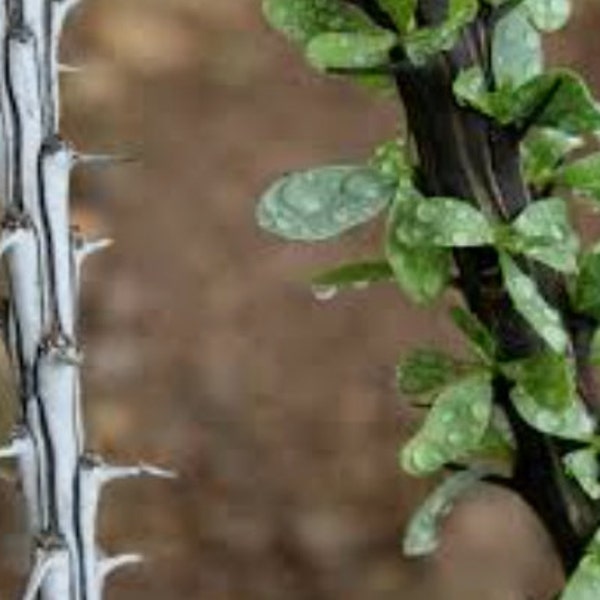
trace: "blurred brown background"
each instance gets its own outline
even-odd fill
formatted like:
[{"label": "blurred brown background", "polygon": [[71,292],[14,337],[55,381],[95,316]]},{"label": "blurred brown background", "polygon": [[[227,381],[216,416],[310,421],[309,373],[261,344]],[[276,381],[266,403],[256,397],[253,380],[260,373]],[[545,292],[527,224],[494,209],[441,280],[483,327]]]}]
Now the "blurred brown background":
[{"label": "blurred brown background", "polygon": [[[89,445],[118,461],[148,460],[177,469],[181,477],[176,483],[147,480],[116,484],[107,495],[102,516],[103,544],[112,551],[141,549],[149,558],[147,565],[118,574],[109,588],[108,599],[188,600],[503,600],[550,599],[558,581],[557,566],[536,523],[516,499],[489,489],[470,496],[448,519],[442,548],[434,558],[415,562],[404,561],[400,551],[401,527],[430,484],[402,477],[396,465],[396,448],[415,420],[393,388],[393,366],[400,352],[416,341],[454,346],[443,306],[433,314],[407,305],[392,286],[345,294],[326,304],[314,300],[303,280],[316,268],[342,258],[376,255],[379,225],[364,228],[336,243],[313,247],[283,244],[259,232],[253,221],[254,197],[274,177],[284,171],[322,163],[364,160],[375,143],[395,135],[398,111],[394,104],[341,82],[326,81],[308,72],[297,53],[262,24],[258,0],[87,0],[74,19],[63,51],[68,62],[86,67],[82,73],[65,76],[65,131],[83,149],[133,152],[143,158],[137,166],[79,173],[75,183],[76,219],[86,228],[115,237],[117,246],[89,263],[83,308],[86,408],[90,421]],[[600,4],[575,0],[578,15],[568,32],[555,38],[551,47],[558,63],[574,63],[599,85],[600,71],[592,61],[600,52]],[[10,485],[0,488],[3,539],[0,546],[2,598],[16,598],[21,565],[18,510]]]}]

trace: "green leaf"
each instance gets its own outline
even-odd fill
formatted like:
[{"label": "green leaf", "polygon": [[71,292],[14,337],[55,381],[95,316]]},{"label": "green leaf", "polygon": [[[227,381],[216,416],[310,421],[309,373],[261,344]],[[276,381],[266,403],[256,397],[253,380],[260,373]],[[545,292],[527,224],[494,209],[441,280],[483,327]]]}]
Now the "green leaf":
[{"label": "green leaf", "polygon": [[397,42],[396,36],[389,31],[379,30],[381,31],[352,33],[332,32],[320,34],[312,38],[305,49],[308,62],[318,70],[326,71],[330,69],[358,69],[373,68],[389,64],[389,53]]},{"label": "green leaf", "polygon": [[584,556],[574,573],[570,578],[565,589],[560,597],[560,600],[597,600],[600,592],[600,536],[597,534],[587,548]]},{"label": "green leaf", "polygon": [[577,74],[566,70],[560,70],[544,73],[529,80],[517,88],[505,87],[494,92],[488,90],[481,69],[473,67],[460,73],[454,83],[453,90],[459,102],[470,105],[485,114],[494,118],[503,125],[514,123],[519,126],[534,125],[557,128],[571,134],[580,134],[592,132],[600,129],[600,108],[583,81]]},{"label": "green leaf", "polygon": [[600,246],[599,246],[586,253],[581,260],[579,274],[575,284],[573,299],[576,308],[580,311],[596,318],[600,320]]},{"label": "green leaf", "polygon": [[453,358],[442,352],[432,349],[421,348],[412,351],[406,356],[400,360],[396,370],[396,376],[398,388],[403,394],[416,395],[437,390],[456,378],[459,365]]},{"label": "green leaf", "polygon": [[469,247],[475,247],[494,243],[494,230],[482,213],[465,201],[452,198],[432,197],[434,198],[421,198],[417,201],[406,205],[401,218],[396,223],[395,234],[399,241],[410,246]]},{"label": "green leaf", "polygon": [[404,187],[410,187],[412,179],[412,169],[409,163],[404,142],[400,139],[395,139],[381,144],[376,148],[373,156],[369,163],[369,165],[379,171],[383,176],[394,180]]},{"label": "green leaf", "polygon": [[576,390],[575,371],[571,360],[564,355],[548,352],[542,353],[517,361],[503,365],[502,372],[519,386],[525,394],[534,398],[539,405],[545,408],[561,411],[576,403],[578,399]]},{"label": "green leaf", "polygon": [[567,22],[571,14],[571,5],[570,0],[524,0],[523,5],[535,26],[542,31],[550,32],[562,28]]},{"label": "green leaf", "polygon": [[472,451],[464,462],[470,467],[479,467],[486,468],[489,472],[508,477],[512,475],[514,468],[514,462],[516,446],[515,438],[506,414],[497,405],[493,410],[491,421],[477,448]]},{"label": "green leaf", "polygon": [[453,307],[450,312],[451,317],[455,324],[466,336],[473,344],[476,350],[484,360],[494,363],[497,350],[497,345],[495,340],[490,332],[482,322],[472,313],[460,307]]},{"label": "green leaf", "polygon": [[590,345],[589,358],[589,363],[592,365],[597,367],[600,366],[600,328],[597,328],[593,335],[592,340]]},{"label": "green leaf", "polygon": [[600,153],[595,153],[563,167],[558,172],[556,176],[556,181],[561,184],[568,186],[585,195],[587,195],[596,200],[600,200]]},{"label": "green leaf", "polygon": [[274,183],[261,198],[257,210],[257,221],[262,228],[287,240],[306,241],[318,241],[335,237],[356,226],[373,219],[387,207],[394,193],[395,182],[383,176],[372,168],[351,166],[332,166],[317,168],[309,171],[287,175]]},{"label": "green leaf", "polygon": [[578,239],[570,224],[566,203],[560,198],[550,198],[536,201],[526,208],[513,223],[512,228],[516,234],[512,240],[513,245],[512,251],[526,255],[563,273],[573,273],[577,271],[577,255],[579,248]]},{"label": "green leaf", "polygon": [[563,459],[567,473],[576,480],[589,497],[595,500],[600,500],[600,467],[596,450],[592,448],[584,448],[567,454]]},{"label": "green leaf", "polygon": [[442,522],[458,499],[475,486],[483,478],[484,473],[478,470],[469,470],[453,474],[445,479],[424,501],[412,517],[406,529],[403,541],[403,554],[408,557],[417,557],[431,554],[438,548],[440,535],[439,530]]},{"label": "green leaf", "polygon": [[534,128],[525,139],[521,147],[521,151],[523,170],[526,181],[530,184],[541,188],[552,182],[555,176],[555,170],[569,153],[583,145],[583,141],[580,137],[567,134],[557,129],[545,128]]},{"label": "green leaf", "polygon": [[583,402],[579,399],[564,410],[557,410],[543,406],[536,398],[526,393],[523,388],[517,385],[512,389],[511,398],[521,417],[534,428],[542,432],[558,437],[573,440],[588,441],[595,428],[595,422],[584,406]]},{"label": "green leaf", "polygon": [[451,276],[451,255],[448,249],[428,246],[418,247],[412,246],[400,240],[396,234],[396,227],[404,218],[406,214],[412,214],[411,205],[420,202],[421,196],[415,190],[407,186],[402,186],[395,198],[388,221],[386,235],[386,244],[385,249],[387,258],[392,268],[398,285],[411,300],[419,304],[427,304],[438,298],[444,290]]},{"label": "green leaf", "polygon": [[512,259],[506,253],[500,253],[500,263],[506,288],[515,308],[531,326],[541,338],[545,340],[551,349],[558,353],[564,352],[568,345],[568,337],[563,325],[559,312],[549,305],[541,295],[532,279],[523,273]]},{"label": "green leaf", "polygon": [[478,0],[449,0],[448,11],[446,18],[440,25],[420,28],[408,33],[405,37],[406,52],[413,63],[420,65],[425,63],[430,58],[441,52],[450,50],[456,43],[464,27],[473,21],[476,17],[479,9]]},{"label": "green leaf", "polygon": [[293,41],[303,45],[307,44],[313,37],[326,32],[363,32],[377,29],[367,16],[356,7],[339,0],[263,0],[262,5],[263,13],[269,25]]},{"label": "green leaf", "polygon": [[401,454],[401,465],[407,473],[418,476],[428,475],[449,462],[460,460],[477,448],[488,427],[492,411],[492,392],[491,375],[485,371],[467,376],[447,386],[436,398],[421,429],[404,447]]},{"label": "green leaf", "polygon": [[496,86],[500,88],[507,86],[512,87],[518,86],[541,73],[543,69],[543,53],[540,33],[532,25],[526,11],[519,7],[510,12],[499,20],[495,27],[492,42],[492,67]]},{"label": "green leaf", "polygon": [[405,33],[411,30],[411,29],[414,24],[414,15],[417,3],[417,0],[377,0],[378,3],[383,10],[389,15],[396,26],[401,33]]},{"label": "green leaf", "polygon": [[313,286],[320,286],[340,288],[345,288],[349,287],[360,288],[369,284],[393,280],[393,272],[388,262],[384,260],[372,260],[342,264],[322,272],[312,278],[311,282]]}]

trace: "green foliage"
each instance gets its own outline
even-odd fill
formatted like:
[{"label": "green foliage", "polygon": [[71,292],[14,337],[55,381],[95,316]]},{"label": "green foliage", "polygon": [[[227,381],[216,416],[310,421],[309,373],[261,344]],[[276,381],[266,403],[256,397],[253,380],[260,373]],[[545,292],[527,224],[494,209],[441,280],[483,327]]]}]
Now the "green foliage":
[{"label": "green foliage", "polygon": [[568,186],[585,195],[590,197],[595,200],[600,200],[600,153],[595,153],[563,167],[556,173],[555,182]]},{"label": "green foliage", "polygon": [[598,460],[598,452],[593,448],[589,447],[574,451],[566,455],[563,460],[566,468],[566,472],[577,481],[585,492],[594,500],[600,500],[600,466]]},{"label": "green foliage", "polygon": [[418,510],[414,514],[406,528],[403,543],[403,552],[406,557],[419,557],[433,553],[438,547],[440,534],[439,530],[442,522],[452,509],[455,503],[481,480],[483,473],[479,470],[457,472],[444,480],[423,502]]},{"label": "green foliage", "polygon": [[479,320],[476,316],[461,307],[455,307],[451,309],[450,315],[455,324],[465,335],[469,339],[478,355],[487,363],[494,363],[497,351],[497,344],[492,334]]},{"label": "green foliage", "polygon": [[563,593],[559,600],[597,600],[600,586],[600,533],[597,533],[589,545],[581,562],[574,574],[571,577]]},{"label": "green foliage", "polygon": [[414,27],[414,15],[417,4],[417,0],[378,0],[378,3],[383,10],[389,15],[400,33],[406,33]]},{"label": "green foliage", "polygon": [[456,376],[459,369],[459,364],[453,358],[442,352],[432,349],[415,349],[400,361],[396,370],[398,387],[402,393],[414,395],[435,391],[452,381]]},{"label": "green foliage", "polygon": [[257,220],[261,227],[287,240],[304,241],[319,241],[335,237],[354,227],[372,219],[382,212],[389,203],[394,190],[394,182],[373,169],[366,167],[342,166],[331,166],[288,175],[275,182],[263,195],[257,209]]},{"label": "green foliage", "polygon": [[585,253],[581,261],[579,274],[574,288],[573,299],[575,305],[578,310],[595,318],[600,320],[600,247],[598,246],[589,252]]},{"label": "green foliage", "polygon": [[526,11],[528,12],[533,23],[537,28],[543,31],[554,31],[564,26],[568,20],[571,13],[571,5],[570,0],[524,0],[523,5]]},{"label": "green foliage", "polygon": [[384,260],[367,261],[348,263],[334,267],[320,273],[312,278],[312,286],[330,287],[342,289],[350,287],[359,288],[372,284],[393,279],[393,273],[389,264]]}]

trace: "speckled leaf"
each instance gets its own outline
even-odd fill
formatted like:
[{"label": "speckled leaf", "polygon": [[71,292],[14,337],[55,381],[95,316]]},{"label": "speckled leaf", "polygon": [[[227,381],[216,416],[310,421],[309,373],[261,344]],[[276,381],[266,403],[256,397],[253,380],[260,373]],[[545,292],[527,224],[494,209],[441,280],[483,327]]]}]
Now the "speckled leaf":
[{"label": "speckled leaf", "polygon": [[428,555],[434,552],[439,545],[440,529],[443,520],[448,514],[457,500],[476,485],[482,478],[484,473],[478,470],[468,470],[451,475],[445,479],[424,501],[411,518],[406,529],[403,541],[403,554],[408,557],[416,557]]},{"label": "speckled leaf", "polygon": [[495,81],[498,87],[508,86],[513,87],[521,85],[531,78],[540,74],[543,69],[543,54],[541,36],[531,23],[527,13],[522,7],[517,7],[506,15],[496,24],[493,35],[492,48],[492,65]]},{"label": "speckled leaf", "polygon": [[566,24],[571,14],[571,0],[524,0],[523,7],[528,13],[535,26],[540,30],[550,32],[561,28]]},{"label": "speckled leaf", "polygon": [[533,280],[522,272],[514,261],[506,253],[500,253],[500,263],[506,288],[516,309],[553,351],[561,354],[567,348],[568,340],[559,312],[549,305],[539,292]]},{"label": "speckled leaf", "polygon": [[450,310],[451,317],[455,324],[467,337],[472,343],[478,354],[487,362],[494,362],[497,350],[497,345],[495,340],[491,333],[479,319],[472,313],[467,310],[460,307],[455,307]]},{"label": "speckled leaf", "polygon": [[373,68],[389,64],[389,53],[396,44],[397,40],[396,36],[390,32],[381,30],[373,32],[344,33],[338,32],[323,33],[312,38],[306,47],[306,56],[309,63],[318,70],[326,71],[330,69],[358,69]]},{"label": "speckled leaf", "polygon": [[263,0],[262,4],[263,12],[268,23],[293,41],[303,45],[309,42],[313,37],[326,32],[352,32],[371,31],[376,28],[365,14],[356,7],[339,0]]},{"label": "speckled leaf", "polygon": [[395,182],[383,176],[375,170],[367,167],[341,166],[319,168],[304,172],[287,175],[271,186],[262,197],[257,208],[257,219],[260,226],[266,230],[288,240],[307,241],[318,241],[335,237],[356,226],[372,219],[382,212],[389,203],[395,188]]},{"label": "speckled leaf", "polygon": [[405,394],[416,395],[434,391],[446,385],[456,377],[459,365],[453,358],[442,352],[434,349],[421,348],[412,351],[400,360],[396,370],[396,380],[399,391]]},{"label": "speckled leaf", "polygon": [[388,262],[384,260],[371,260],[344,264],[331,268],[320,273],[312,278],[311,283],[315,286],[332,286],[339,289],[351,287],[358,288],[374,283],[393,280],[393,272]]},{"label": "speckled leaf", "polygon": [[456,43],[464,27],[474,20],[479,9],[478,0],[449,0],[448,12],[445,20],[437,26],[419,28],[408,33],[405,37],[405,45],[407,53],[414,64],[423,64],[431,57],[443,51],[450,50]]},{"label": "speckled leaf", "polygon": [[588,196],[596,200],[600,200],[600,153],[595,153],[565,166],[559,170],[556,177],[556,181],[561,184],[568,186],[583,194]]},{"label": "speckled leaf", "polygon": [[560,600],[597,600],[600,596],[600,534],[597,533],[592,541],[589,545],[581,561],[567,583],[566,587],[560,597]]},{"label": "speckled leaf", "polygon": [[409,163],[404,142],[400,139],[394,139],[383,143],[377,146],[371,159],[369,165],[379,171],[384,177],[392,179],[396,181],[404,187],[411,185],[413,170]]},{"label": "speckled leaf", "polygon": [[452,198],[434,197],[430,198],[421,198],[416,202],[412,203],[404,212],[402,218],[397,221],[395,233],[399,241],[411,246],[470,247],[482,246],[493,243],[494,239],[493,229],[483,214],[465,201]]},{"label": "speckled leaf", "polygon": [[563,411],[545,407],[534,397],[526,393],[521,386],[516,385],[511,392],[511,398],[521,417],[534,428],[542,432],[564,439],[588,441],[595,430],[595,422],[580,399],[573,403]]},{"label": "speckled leaf", "polygon": [[420,202],[421,197],[411,186],[401,186],[395,198],[388,220],[385,245],[386,256],[394,272],[395,279],[400,287],[411,300],[419,304],[427,304],[437,299],[444,290],[451,276],[451,255],[448,249],[428,246],[418,247],[412,246],[400,240],[396,234],[397,224],[401,222],[407,214],[412,214],[414,204]]},{"label": "speckled leaf", "polygon": [[571,225],[566,204],[561,198],[550,198],[537,201],[527,207],[517,218],[514,222],[512,228],[515,234],[512,240],[514,252],[522,253],[563,273],[573,273],[577,271],[577,255],[579,248],[579,241]]},{"label": "speckled leaf", "polygon": [[417,3],[417,0],[377,0],[378,3],[383,10],[389,15],[396,26],[401,33],[405,33],[412,29],[414,22],[414,15]]},{"label": "speckled leaf", "polygon": [[427,475],[434,472],[449,462],[460,460],[478,447],[488,427],[492,411],[492,392],[491,375],[486,372],[472,374],[447,386],[436,398],[421,429],[404,447],[401,453],[401,465],[407,473],[419,476]]},{"label": "speckled leaf", "polygon": [[531,185],[542,188],[552,181],[555,176],[556,169],[569,153],[583,145],[583,141],[581,137],[567,134],[557,129],[545,128],[534,128],[525,139],[521,146],[521,153],[523,170],[526,181]]},{"label": "speckled leaf", "polygon": [[600,245],[588,252],[584,255],[580,263],[580,270],[576,282],[573,295],[574,304],[578,310],[594,317],[600,320]]},{"label": "speckled leaf", "polygon": [[576,480],[585,492],[594,500],[600,500],[600,467],[596,450],[592,448],[585,448],[568,453],[563,459],[567,473]]},{"label": "speckled leaf", "polygon": [[575,370],[571,360],[566,355],[549,352],[544,352],[524,359],[506,364],[502,366],[502,372],[519,386],[525,394],[535,398],[537,403],[542,407],[555,410],[564,410],[577,403],[578,399],[576,389]]}]

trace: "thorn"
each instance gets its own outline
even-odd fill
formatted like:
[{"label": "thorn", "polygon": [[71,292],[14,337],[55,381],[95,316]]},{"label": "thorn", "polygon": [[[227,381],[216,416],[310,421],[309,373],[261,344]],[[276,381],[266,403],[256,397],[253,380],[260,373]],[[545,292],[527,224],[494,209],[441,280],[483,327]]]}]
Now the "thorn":
[{"label": "thorn", "polygon": [[73,341],[59,332],[56,332],[47,336],[42,342],[40,350],[44,354],[54,360],[72,366],[81,366],[83,362],[83,354]]},{"label": "thorn", "polygon": [[68,552],[63,540],[55,535],[46,533],[41,535],[37,541],[33,566],[21,600],[35,600],[47,575],[57,564],[63,560],[68,561]]},{"label": "thorn", "polygon": [[24,234],[25,230],[21,227],[16,228],[12,229],[5,227],[0,235],[0,256],[11,250],[14,246],[24,238]]},{"label": "thorn", "polygon": [[11,433],[9,441],[4,447],[0,447],[0,459],[4,459],[15,458],[21,455],[25,451],[27,442],[29,439],[29,435],[25,427],[19,426]]},{"label": "thorn", "polygon": [[82,458],[84,466],[91,470],[95,470],[99,483],[106,483],[119,479],[148,476],[166,479],[175,479],[177,476],[176,472],[166,469],[145,463],[140,463],[136,465],[128,465],[122,466],[109,464],[104,461],[101,456],[93,453],[87,453]]},{"label": "thorn", "polygon": [[139,162],[140,158],[134,155],[118,154],[91,154],[75,153],[73,161],[75,165],[90,166],[109,166],[114,164],[118,164],[135,162]]},{"label": "thorn", "polygon": [[126,566],[143,563],[145,559],[144,556],[138,553],[126,553],[110,557],[104,557],[98,561],[98,577],[101,581],[120,568]]},{"label": "thorn", "polygon": [[111,238],[88,239],[78,234],[75,240],[77,258],[81,261],[96,253],[108,248],[114,244],[114,240]]}]

